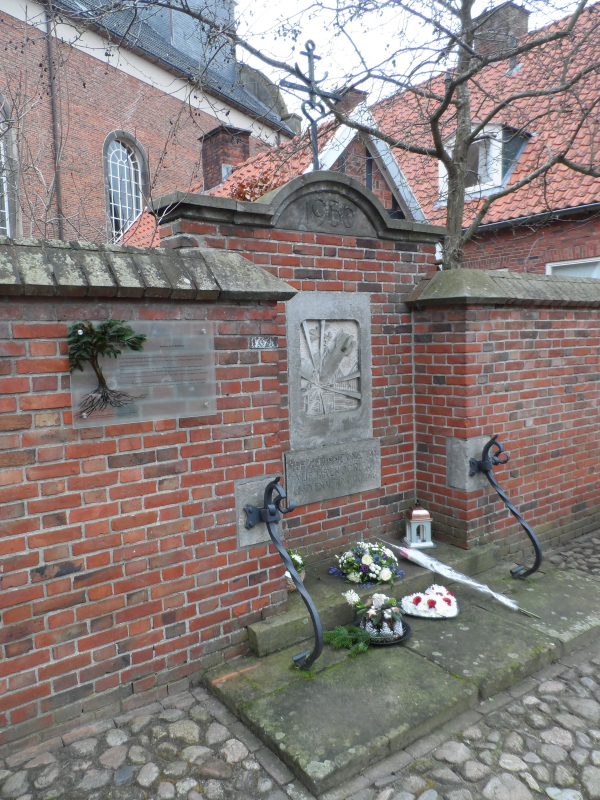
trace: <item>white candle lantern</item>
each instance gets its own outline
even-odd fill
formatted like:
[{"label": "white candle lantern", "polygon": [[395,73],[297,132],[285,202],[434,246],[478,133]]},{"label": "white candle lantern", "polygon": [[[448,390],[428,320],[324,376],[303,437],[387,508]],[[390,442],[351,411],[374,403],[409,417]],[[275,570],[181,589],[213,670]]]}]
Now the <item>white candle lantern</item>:
[{"label": "white candle lantern", "polygon": [[405,522],[405,536],[404,543],[409,546],[416,549],[437,548],[431,538],[431,528],[432,518],[428,511],[420,506],[417,500],[416,505],[406,511]]}]

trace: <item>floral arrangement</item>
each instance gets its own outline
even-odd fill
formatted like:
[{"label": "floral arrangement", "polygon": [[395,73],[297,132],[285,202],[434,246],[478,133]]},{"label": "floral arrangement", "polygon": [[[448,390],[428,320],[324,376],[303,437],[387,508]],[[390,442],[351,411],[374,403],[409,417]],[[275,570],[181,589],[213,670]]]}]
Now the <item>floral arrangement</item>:
[{"label": "floral arrangement", "polygon": [[[286,550],[288,555],[299,576],[301,581],[304,581],[306,564],[304,559],[297,550]],[[293,580],[290,572],[287,569],[284,574],[287,584],[288,592],[296,592],[296,586]]]},{"label": "floral arrangement", "polygon": [[[338,557],[339,570],[348,581],[357,584],[363,584],[392,582],[394,577],[401,577],[404,573],[397,568],[398,562],[392,551],[381,544],[375,543],[358,542],[352,548]],[[337,575],[337,570],[333,568],[329,570]]]},{"label": "floral arrangement", "polygon": [[363,616],[361,626],[372,637],[388,638],[402,635],[404,629],[401,620],[402,613],[395,599],[380,593],[376,593],[364,603],[353,589],[343,594],[348,603],[356,608],[359,614]]},{"label": "floral arrangement", "polygon": [[337,648],[348,648],[350,652],[350,657],[354,657],[368,650],[370,644],[387,644],[394,640],[398,640],[405,632],[405,627],[401,620],[401,612],[394,599],[382,594],[375,594],[364,603],[354,590],[350,590],[343,595],[349,604],[354,607],[362,618],[360,625],[337,626],[333,631],[324,632],[324,640]]},{"label": "floral arrangement", "polygon": [[401,606],[404,612],[413,616],[417,616],[427,618],[451,618],[457,616],[458,612],[458,606],[455,597],[446,587],[433,584],[424,592],[412,594],[401,599]]},{"label": "floral arrangement", "polygon": [[305,570],[306,564],[304,559],[297,550],[287,550],[287,553],[291,560],[296,570],[299,574]]}]

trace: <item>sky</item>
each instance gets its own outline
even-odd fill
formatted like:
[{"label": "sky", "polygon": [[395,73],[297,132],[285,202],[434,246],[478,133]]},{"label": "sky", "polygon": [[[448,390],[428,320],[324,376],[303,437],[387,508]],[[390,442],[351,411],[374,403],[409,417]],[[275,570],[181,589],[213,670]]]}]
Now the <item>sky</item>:
[{"label": "sky", "polygon": [[[301,69],[306,70],[307,58],[300,54],[308,38],[316,43],[316,52],[321,58],[316,67],[317,79],[329,74],[322,86],[328,90],[347,85],[348,75],[354,76],[364,71],[364,66],[371,68],[388,63],[386,73],[402,73],[411,69],[425,58],[429,62],[427,68],[436,72],[445,70],[447,62],[433,65],[428,58],[427,44],[432,40],[429,30],[413,16],[401,11],[389,0],[371,0],[371,8],[376,7],[377,11],[371,12],[362,19],[345,26],[343,32],[332,36],[335,0],[328,4],[330,8],[319,8],[307,0],[239,0],[236,9],[239,34],[269,56],[291,63],[297,62]],[[577,5],[571,0],[535,0],[524,5],[530,12],[529,29],[534,30],[571,12]],[[261,70],[277,84],[284,77],[283,73],[264,64],[259,60],[239,51],[238,58]],[[375,81],[359,87],[370,91],[369,101],[374,102],[392,91],[389,85],[382,87],[380,82]],[[476,0],[472,16],[501,4],[496,0]],[[290,111],[299,112],[301,100],[286,91],[284,96]],[[425,9],[427,1],[418,3],[418,9]],[[282,33],[294,28],[294,35]],[[337,1],[341,8],[342,0]]]}]

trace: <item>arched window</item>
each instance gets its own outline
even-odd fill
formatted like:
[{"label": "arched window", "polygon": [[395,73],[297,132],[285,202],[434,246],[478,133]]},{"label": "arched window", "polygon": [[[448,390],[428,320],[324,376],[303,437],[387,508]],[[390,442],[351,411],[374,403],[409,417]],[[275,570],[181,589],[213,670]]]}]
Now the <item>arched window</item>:
[{"label": "arched window", "polygon": [[141,213],[143,200],[141,172],[138,158],[134,149],[125,142],[118,139],[113,139],[108,146],[107,155],[107,163],[109,203],[109,214],[112,230],[112,235],[115,242],[129,228]]}]

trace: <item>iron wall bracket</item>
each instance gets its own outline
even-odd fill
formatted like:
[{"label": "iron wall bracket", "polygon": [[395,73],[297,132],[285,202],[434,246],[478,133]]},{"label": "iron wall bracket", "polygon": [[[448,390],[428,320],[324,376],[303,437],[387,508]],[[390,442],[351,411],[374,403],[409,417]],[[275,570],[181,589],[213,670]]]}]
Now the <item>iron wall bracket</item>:
[{"label": "iron wall bracket", "polygon": [[[296,507],[295,502],[290,502],[285,509],[280,506],[286,495],[285,491],[280,484],[280,476],[267,485],[264,494],[263,508],[259,508],[249,505],[245,507],[247,518],[245,529],[251,529],[259,522],[265,522],[272,542],[278,551],[280,556],[307,608],[312,621],[315,641],[313,651],[309,649],[292,657],[295,666],[302,669],[308,669],[321,654],[323,647],[323,636],[322,627],[318,612],[314,604],[277,533],[276,523],[282,519],[282,515],[292,512]],[[272,499],[275,492],[276,498]]]},{"label": "iron wall bracket", "polygon": [[[483,472],[490,484],[500,497],[506,506],[520,524],[530,539],[535,553],[535,563],[530,569],[520,565],[511,569],[512,578],[525,578],[533,574],[540,568],[542,561],[542,551],[538,540],[530,527],[496,482],[493,472],[493,466],[506,464],[511,458],[497,439],[495,434],[490,441],[483,448],[481,461],[471,457],[469,475],[473,476],[479,472]],[[494,447],[494,451],[490,457],[490,451]]]}]

